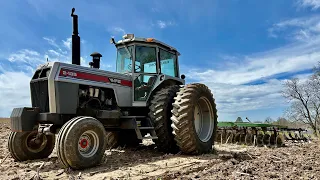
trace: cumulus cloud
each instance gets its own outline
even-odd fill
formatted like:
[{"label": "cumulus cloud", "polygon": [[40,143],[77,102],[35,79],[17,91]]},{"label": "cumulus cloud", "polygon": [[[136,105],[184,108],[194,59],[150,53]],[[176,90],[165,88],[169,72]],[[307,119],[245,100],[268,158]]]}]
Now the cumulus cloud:
[{"label": "cumulus cloud", "polygon": [[273,37],[277,38],[279,36],[284,36],[287,38],[295,40],[304,41],[308,41],[320,35],[320,18],[319,14],[311,17],[303,17],[286,20],[275,24],[270,28],[268,30],[270,36]]},{"label": "cumulus cloud", "polygon": [[18,107],[30,106],[31,105],[29,85],[30,79],[30,74],[23,72],[4,71],[0,75],[0,98],[5,101],[0,102],[0,117],[6,117],[10,116],[10,114],[13,108]]},{"label": "cumulus cloud", "polygon": [[16,62],[18,61],[31,64],[33,63],[37,63],[41,62],[40,55],[40,53],[33,50],[25,49],[23,49],[11,54],[10,55],[8,58],[9,61],[12,62]]},{"label": "cumulus cloud", "polygon": [[319,9],[320,7],[320,0],[298,0],[297,3],[298,6],[301,7],[306,8],[310,8],[314,10]]},{"label": "cumulus cloud", "polygon": [[[67,63],[71,63],[71,38],[57,42],[56,40],[52,38],[44,37],[43,39],[47,42],[49,46],[48,50],[44,51],[38,51],[30,49],[22,49],[12,53],[7,56],[6,60],[0,62],[0,99],[5,99],[5,103],[0,103],[0,117],[9,117],[13,108],[18,107],[30,106],[31,104],[29,83],[34,71],[37,66],[46,62],[48,57],[48,61],[58,61]],[[89,66],[85,57],[81,57],[81,63],[85,66]],[[109,67],[109,65],[104,65],[105,67]]]},{"label": "cumulus cloud", "polygon": [[[293,42],[288,45],[275,49],[259,53],[240,56],[231,56],[229,55],[220,57],[228,62],[219,68],[199,69],[189,69],[188,72],[189,77],[197,79],[205,82],[209,77],[214,82],[221,83],[225,83],[237,85],[248,83],[258,80],[262,80],[271,79],[280,74],[287,73],[295,73],[310,69],[319,61],[320,57],[320,16],[314,16],[310,18],[301,18],[293,19],[277,23],[272,28],[276,31],[285,31],[286,28],[290,28],[290,33],[299,33],[300,39],[310,38],[307,40],[298,40],[297,36]],[[291,27],[299,27],[300,31],[292,31]]]},{"label": "cumulus cloud", "polygon": [[[272,26],[271,31],[276,37],[283,37],[283,34],[290,34],[291,40],[290,44],[279,48],[263,52],[246,55],[237,55],[239,56],[226,55],[219,57],[225,61],[220,67],[206,68],[188,68],[186,75],[194,82],[201,82],[207,84],[213,92],[217,102],[218,110],[222,116],[227,116],[231,114],[235,116],[240,112],[262,109],[274,108],[277,107],[282,108],[288,106],[285,100],[281,95],[282,85],[286,78],[297,77],[302,79],[307,79],[310,75],[309,71],[319,62],[320,56],[320,16],[315,16],[311,17],[297,18],[280,22]],[[278,79],[279,75],[283,78]]]},{"label": "cumulus cloud", "polygon": [[212,91],[216,100],[217,106],[220,113],[234,114],[234,113],[246,111],[250,110],[265,109],[276,107],[285,106],[284,100],[281,97],[281,92],[283,81],[274,79],[267,82],[267,83],[256,85],[235,85],[223,83],[208,82],[204,82]]},{"label": "cumulus cloud", "polygon": [[314,42],[312,43],[302,44],[295,46],[289,46],[280,48],[276,50],[266,52],[245,57],[243,57],[242,63],[234,63],[234,64],[225,66],[223,69],[191,69],[188,73],[189,77],[198,79],[204,81],[209,79],[214,82],[221,83],[225,83],[237,85],[242,84],[249,83],[258,80],[262,80],[271,78],[276,75],[283,73],[294,73],[305,70],[310,69],[319,61],[320,57],[320,46],[315,46],[319,43]]},{"label": "cumulus cloud", "polygon": [[67,40],[62,40],[64,47],[68,49],[69,50],[71,50],[72,40],[71,38],[67,38]]}]

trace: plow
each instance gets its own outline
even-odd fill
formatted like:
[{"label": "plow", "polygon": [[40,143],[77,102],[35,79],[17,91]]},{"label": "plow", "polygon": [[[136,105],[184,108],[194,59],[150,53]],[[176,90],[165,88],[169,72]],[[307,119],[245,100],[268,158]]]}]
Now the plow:
[{"label": "plow", "polygon": [[308,134],[306,129],[298,128],[291,128],[287,126],[277,125],[265,123],[238,122],[218,122],[217,135],[215,141],[221,144],[235,144],[253,146],[281,147],[285,146],[286,142],[290,141],[295,143],[304,142],[308,142],[312,140],[310,134]]}]

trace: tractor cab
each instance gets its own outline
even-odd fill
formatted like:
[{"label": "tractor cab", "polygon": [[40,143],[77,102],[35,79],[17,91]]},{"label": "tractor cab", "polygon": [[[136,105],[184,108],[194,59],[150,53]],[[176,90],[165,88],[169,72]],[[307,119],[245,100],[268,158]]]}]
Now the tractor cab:
[{"label": "tractor cab", "polygon": [[116,46],[117,50],[116,72],[123,74],[131,75],[133,83],[133,99],[135,104],[143,106],[146,103],[140,103],[146,101],[152,90],[154,88],[158,85],[157,80],[160,74],[164,75],[173,79],[177,79],[181,81],[179,77],[178,56],[180,55],[178,51],[174,48],[164,43],[159,41],[152,38],[140,38],[136,37],[132,34],[123,35],[123,39],[117,42],[112,38],[110,42]]}]

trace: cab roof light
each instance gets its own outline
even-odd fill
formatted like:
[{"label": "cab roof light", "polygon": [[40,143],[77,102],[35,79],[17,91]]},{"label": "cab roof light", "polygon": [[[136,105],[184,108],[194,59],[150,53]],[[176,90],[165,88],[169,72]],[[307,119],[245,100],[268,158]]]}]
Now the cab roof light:
[{"label": "cab roof light", "polygon": [[146,42],[153,42],[154,38],[148,38],[147,37]]}]

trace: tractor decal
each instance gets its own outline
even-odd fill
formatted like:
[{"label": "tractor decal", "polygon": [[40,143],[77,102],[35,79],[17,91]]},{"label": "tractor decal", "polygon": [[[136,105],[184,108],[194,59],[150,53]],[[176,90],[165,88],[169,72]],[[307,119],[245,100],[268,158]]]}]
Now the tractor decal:
[{"label": "tractor decal", "polygon": [[100,82],[111,83],[119,84],[123,86],[127,86],[130,87],[132,86],[132,82],[128,80],[124,80],[120,79],[111,78],[104,76],[87,73],[75,71],[74,70],[62,69],[61,68],[59,75],[61,77],[70,77],[78,79],[88,80]]}]

